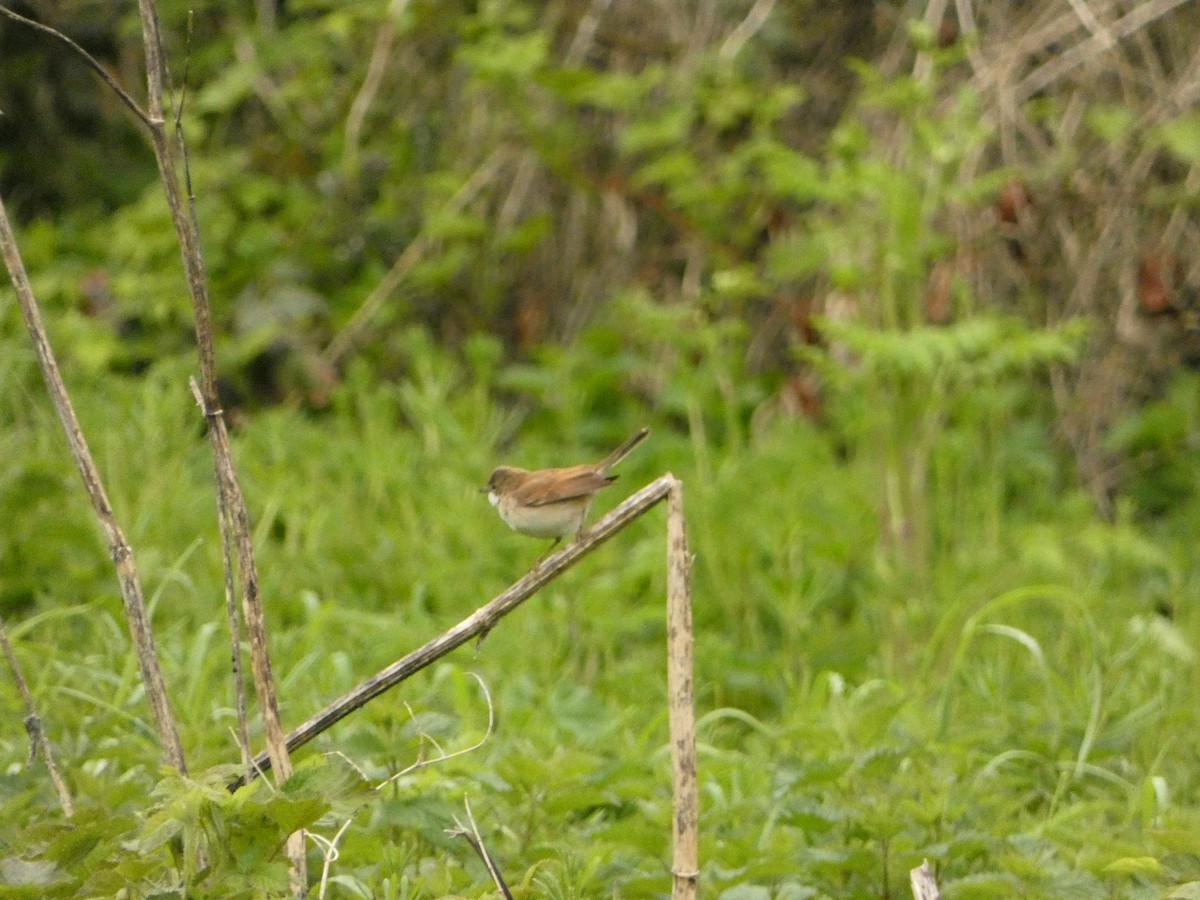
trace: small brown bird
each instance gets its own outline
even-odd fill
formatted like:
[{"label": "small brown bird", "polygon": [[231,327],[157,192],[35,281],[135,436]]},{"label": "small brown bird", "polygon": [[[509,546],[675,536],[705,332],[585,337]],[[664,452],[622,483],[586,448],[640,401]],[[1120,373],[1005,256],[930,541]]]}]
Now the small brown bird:
[{"label": "small brown bird", "polygon": [[506,523],[517,532],[535,537],[554,538],[554,542],[539,559],[536,566],[568,535],[578,538],[595,494],[615,480],[616,476],[610,474],[611,469],[633,450],[650,432],[644,427],[596,464],[532,471],[503,465],[493,471],[485,488],[481,489]]}]

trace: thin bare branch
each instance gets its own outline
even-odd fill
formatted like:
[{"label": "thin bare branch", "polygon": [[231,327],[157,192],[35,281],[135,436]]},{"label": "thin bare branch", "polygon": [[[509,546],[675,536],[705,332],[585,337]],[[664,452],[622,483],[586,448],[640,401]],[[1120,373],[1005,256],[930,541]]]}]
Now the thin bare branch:
[{"label": "thin bare branch", "polygon": [[1014,92],[1018,102],[1025,100],[1041,91],[1073,69],[1110,48],[1115,40],[1119,41],[1147,25],[1188,0],[1147,0],[1113,23],[1110,29],[1095,34],[1052,58],[1025,77],[1016,87]]},{"label": "thin bare branch", "polygon": [[384,15],[378,31],[363,83],[350,106],[344,128],[343,151],[343,170],[349,174],[357,168],[360,137],[366,114],[380,87],[392,50],[397,32],[396,24],[401,18],[409,0],[392,0]]},{"label": "thin bare branch", "polygon": [[[1019,35],[1013,43],[1005,48],[1013,54],[1015,58],[1027,58],[1049,53],[1054,45],[1059,44],[1079,28],[1079,18],[1072,10],[1058,15],[1044,24]],[[1095,17],[1106,16],[1110,10],[1118,8],[1118,0],[1094,0],[1090,8]]]},{"label": "thin bare branch", "polygon": [[[253,552],[248,513],[236,471],[222,411],[210,405],[202,395],[199,400],[203,414],[209,425],[209,435],[212,442],[220,519],[225,520],[222,529],[231,534],[238,558],[242,607],[249,642],[253,676],[266,738],[269,763],[251,762],[250,771],[257,775],[267,768],[273,769],[276,783],[281,783],[291,776],[292,768],[282,731],[267,639],[265,620]],[[303,861],[303,833],[297,832],[289,838],[288,852],[293,864],[293,889],[299,896],[305,877]]]},{"label": "thin bare branch", "polygon": [[155,728],[167,762],[182,773],[186,773],[185,761],[161,671],[133,553],[118,523],[70,399],[51,347],[4,205],[0,199],[0,245],[45,382],[93,509],[107,540],[110,556],[115,566],[125,610]]},{"label": "thin bare branch", "polygon": [[[233,675],[237,726],[236,737],[243,764],[249,774],[251,765],[246,693],[242,657],[242,632],[234,584],[234,525],[218,490],[218,523],[221,542],[226,615],[229,626],[231,670]],[[195,193],[191,177],[189,156],[182,125],[183,114],[188,94],[193,13],[189,10],[187,44],[182,86],[174,120],[174,132],[182,163],[188,207],[188,218],[197,236],[199,232]],[[189,386],[198,405],[202,410],[206,408],[203,393],[194,378],[189,378]],[[204,270],[202,258],[199,262],[201,274]],[[210,429],[215,427],[210,419],[207,424]]]},{"label": "thin bare branch", "polygon": [[440,747],[438,756],[428,759],[419,759],[409,766],[392,775],[376,786],[376,790],[381,790],[388,785],[420,769],[471,753],[483,747],[493,734],[495,721],[495,710],[491,695],[485,683],[479,675],[473,672],[467,673],[476,680],[484,695],[488,710],[488,724],[485,732],[478,742],[468,747],[456,751],[448,752],[442,751]]},{"label": "thin bare branch", "polygon": [[977,26],[972,5],[971,0],[955,0],[955,8],[960,28],[962,34],[971,35],[977,33]]},{"label": "thin bare branch", "polygon": [[[469,747],[451,752],[439,751],[438,756],[428,759],[423,758],[423,748],[419,751],[417,761],[379,783],[375,788],[378,793],[398,779],[420,769],[471,753],[481,748],[490,738],[494,730],[495,715],[494,704],[485,682],[477,673],[469,672],[479,685],[484,695],[488,709],[488,725],[485,733],[479,741]],[[347,818],[331,840],[312,832],[306,832],[307,836],[321,848],[324,860],[318,897],[323,898],[326,893],[330,868],[339,857],[338,845],[354,818]],[[342,758],[366,779],[365,773],[341,751],[335,751],[331,754]],[[429,738],[430,742],[437,746],[436,741]],[[421,733],[420,738],[429,737]]]},{"label": "thin bare branch", "polygon": [[[922,18],[925,25],[932,29],[936,30],[946,14],[948,0],[929,0]],[[927,52],[919,52],[914,63],[913,76],[921,82],[928,78],[933,68],[932,56]]]},{"label": "thin bare branch", "polygon": [[776,0],[757,0],[754,4],[747,15],[730,34],[723,43],[718,52],[718,57],[723,60],[729,60],[735,58],[746,44],[766,23],[775,5]]},{"label": "thin bare branch", "polygon": [[480,857],[488,871],[493,882],[504,898],[512,900],[512,896],[494,860],[488,851],[482,838],[470,807],[468,798],[464,797],[464,804],[469,825],[465,825],[455,817],[456,828],[446,830],[447,835],[464,838],[472,847]]},{"label": "thin bare branch", "polygon": [[[224,415],[217,400],[214,342],[207,279],[200,244],[200,232],[181,128],[175,130],[181,148],[183,173],[188,193],[186,203],[182,195],[179,168],[171,153],[163,116],[163,104],[166,73],[157,9],[154,0],[138,0],[146,63],[151,142],[181,252],[186,284],[192,302],[200,365],[199,402],[206,421],[213,455],[219,508],[237,555],[240,594],[250,648],[253,676],[268,751],[277,783],[289,778],[292,768],[283,739],[254,553],[249,526],[249,517],[229,442]],[[294,896],[301,897],[308,893],[303,834],[298,831],[287,839],[287,853],[291,862],[291,886]]]},{"label": "thin bare branch", "polygon": [[10,643],[4,622],[0,618],[0,644],[27,711],[25,724],[30,740],[30,763],[32,764],[40,751],[64,815],[69,818],[74,814],[73,800],[56,762],[53,750],[32,695],[25,680],[18,661]]},{"label": "thin bare branch", "polygon": [[1069,4],[1085,28],[1093,35],[1101,37],[1106,44],[1105,50],[1115,45],[1115,39],[1099,19],[1085,0],[1068,0]]},{"label": "thin bare branch", "polygon": [[104,66],[82,47],[70,38],[52,27],[20,15],[5,7],[0,7],[0,14],[20,23],[46,34],[63,43],[77,53],[89,67],[99,75],[138,119],[148,128],[152,124],[149,116],[133,98],[123,88]]},{"label": "thin bare branch", "polygon": [[[221,541],[226,614],[229,627],[231,668],[234,678],[234,685],[237,726],[235,735],[242,761],[248,775],[252,773],[252,764],[249,739],[247,709],[241,646],[242,636],[241,621],[238,611],[234,580],[233,544],[232,525],[222,506],[218,502],[218,522]],[[198,405],[204,409],[204,399],[194,378],[189,378],[189,386]]]},{"label": "thin bare branch", "polygon": [[580,66],[586,58],[594,43],[595,36],[602,17],[611,5],[613,0],[593,0],[579,22],[572,40],[564,57],[564,67],[573,68]]}]

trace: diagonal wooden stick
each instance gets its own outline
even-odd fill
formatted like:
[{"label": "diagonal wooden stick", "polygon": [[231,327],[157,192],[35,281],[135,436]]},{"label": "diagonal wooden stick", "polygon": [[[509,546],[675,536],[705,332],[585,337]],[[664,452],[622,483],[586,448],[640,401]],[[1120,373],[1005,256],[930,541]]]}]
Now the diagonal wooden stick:
[{"label": "diagonal wooden stick", "polygon": [[117,520],[72,404],[54,355],[2,200],[0,200],[0,247],[48,390],[93,509],[107,540],[109,553],[116,570],[126,617],[136,651],[142,679],[155,728],[167,763],[186,775],[185,760],[157,655],[140,580],[133,553]]},{"label": "diagonal wooden stick", "polygon": [[[329,705],[287,735],[285,741],[289,752],[305,745],[349,714],[477,636],[485,634],[502,618],[617,532],[666,498],[678,480],[668,473],[638,491],[601,519],[577,541],[555,554],[491,601],[441,635],[393,663]],[[255,757],[252,768],[255,774],[270,768],[271,760],[265,750]],[[246,783],[247,778],[241,777],[228,786],[234,790]]]}]

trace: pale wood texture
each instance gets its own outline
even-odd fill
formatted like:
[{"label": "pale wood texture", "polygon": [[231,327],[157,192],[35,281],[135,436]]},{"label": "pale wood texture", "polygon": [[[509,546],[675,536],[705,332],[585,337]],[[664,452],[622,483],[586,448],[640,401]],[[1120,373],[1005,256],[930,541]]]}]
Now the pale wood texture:
[{"label": "pale wood texture", "polygon": [[941,895],[934,876],[933,870],[928,860],[924,860],[921,866],[915,868],[910,871],[911,886],[914,900],[940,900]]},{"label": "pale wood texture", "polygon": [[699,805],[698,801],[693,672],[693,654],[694,650],[690,581],[691,557],[688,548],[683,510],[682,484],[669,474],[670,484],[667,517],[667,606],[669,734],[673,776],[673,881],[672,900],[693,900],[698,894],[699,864],[698,837]]}]

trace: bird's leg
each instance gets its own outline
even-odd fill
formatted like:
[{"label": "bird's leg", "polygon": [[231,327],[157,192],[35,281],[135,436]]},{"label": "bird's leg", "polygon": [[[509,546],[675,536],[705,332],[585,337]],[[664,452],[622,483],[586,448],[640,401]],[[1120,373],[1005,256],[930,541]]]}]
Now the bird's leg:
[{"label": "bird's leg", "polygon": [[535,562],[533,566],[533,571],[540,569],[542,563],[558,545],[562,540],[561,536],[554,540],[554,541],[541,555]]}]

